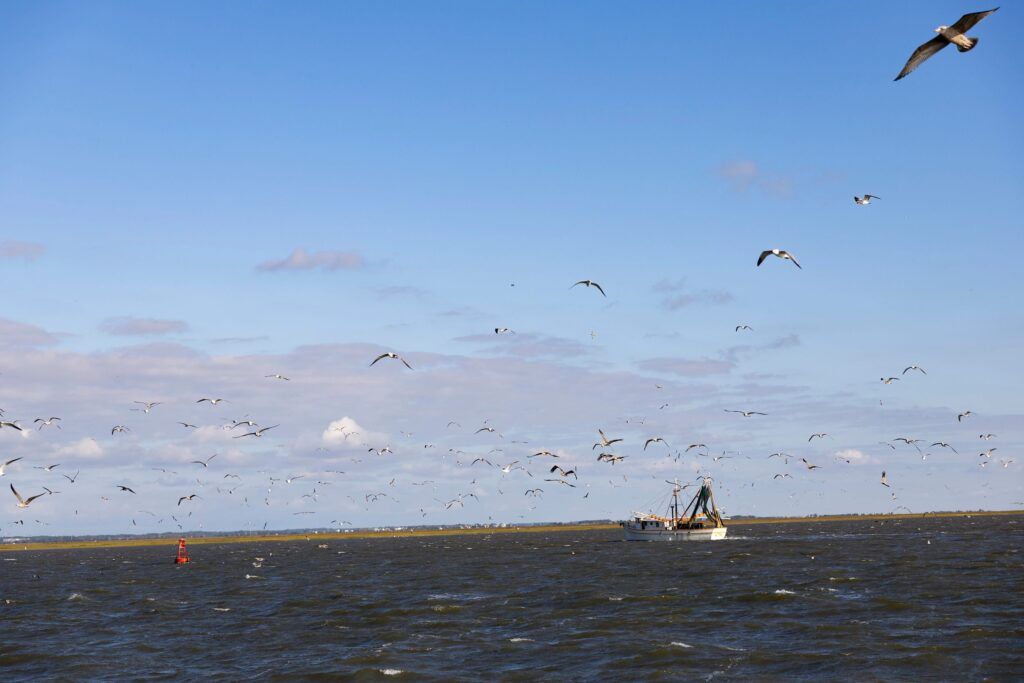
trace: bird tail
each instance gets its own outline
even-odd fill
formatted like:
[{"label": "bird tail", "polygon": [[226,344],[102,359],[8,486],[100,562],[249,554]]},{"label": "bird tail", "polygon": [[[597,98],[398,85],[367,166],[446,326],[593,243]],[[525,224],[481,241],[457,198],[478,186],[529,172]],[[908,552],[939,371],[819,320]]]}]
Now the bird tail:
[{"label": "bird tail", "polygon": [[974,37],[967,37],[967,41],[969,41],[969,45],[965,47],[964,45],[957,44],[957,48],[959,52],[966,52],[972,50],[977,44],[980,38]]}]

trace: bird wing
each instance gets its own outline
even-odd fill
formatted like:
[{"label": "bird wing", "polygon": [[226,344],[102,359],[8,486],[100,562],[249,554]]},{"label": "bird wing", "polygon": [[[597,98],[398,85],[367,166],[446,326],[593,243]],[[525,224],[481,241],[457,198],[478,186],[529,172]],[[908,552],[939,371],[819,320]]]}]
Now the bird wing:
[{"label": "bird wing", "polygon": [[585,280],[581,280],[573,284],[570,288],[574,288],[576,286],[581,284],[586,285],[589,283]]},{"label": "bird wing", "polygon": [[378,361],[387,357],[387,353],[384,353],[375,358],[371,363],[370,366],[374,365]]},{"label": "bird wing", "polygon": [[25,504],[24,500],[18,492],[17,492],[12,483],[11,485],[10,483],[10,488],[12,492],[20,503]]},{"label": "bird wing", "polygon": [[922,63],[949,44],[949,41],[941,35],[938,35],[917,48],[908,60],[900,73],[894,80],[898,81],[911,73]]},{"label": "bird wing", "polygon": [[802,269],[802,268],[795,258],[791,253],[787,252],[785,252],[789,259],[795,265],[800,269]]},{"label": "bird wing", "polygon": [[772,254],[771,250],[766,250],[761,253],[757,261],[757,266],[760,266],[766,258],[768,256]]},{"label": "bird wing", "polygon": [[951,26],[950,29],[961,33],[965,33],[987,16],[998,10],[998,7],[991,10],[966,14]]},{"label": "bird wing", "polygon": [[606,295],[603,289],[599,284],[595,282],[591,282],[590,285],[591,286],[597,289],[602,295],[606,297]]},{"label": "bird wing", "polygon": [[409,363],[403,358],[399,357],[401,358],[399,358],[406,367],[411,370],[413,369]]}]

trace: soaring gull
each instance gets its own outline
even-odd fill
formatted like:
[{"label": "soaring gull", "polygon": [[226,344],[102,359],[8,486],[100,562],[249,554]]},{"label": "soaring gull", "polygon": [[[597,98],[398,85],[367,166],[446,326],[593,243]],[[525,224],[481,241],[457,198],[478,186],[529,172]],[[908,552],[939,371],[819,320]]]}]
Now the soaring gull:
[{"label": "soaring gull", "polygon": [[917,48],[894,80],[898,81],[913,72],[918,66],[951,43],[956,45],[959,52],[967,52],[975,47],[979,39],[975,37],[969,37],[964,34],[984,18],[998,10],[998,7],[991,10],[966,14],[951,26],[941,25],[934,30],[938,35]]}]

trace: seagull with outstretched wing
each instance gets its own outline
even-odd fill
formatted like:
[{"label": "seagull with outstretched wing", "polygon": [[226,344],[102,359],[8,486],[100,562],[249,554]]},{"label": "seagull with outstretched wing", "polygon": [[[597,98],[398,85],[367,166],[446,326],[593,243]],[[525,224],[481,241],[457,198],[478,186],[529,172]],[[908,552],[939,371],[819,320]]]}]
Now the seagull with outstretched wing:
[{"label": "seagull with outstretched wing", "polygon": [[925,61],[950,44],[955,44],[959,52],[968,52],[977,45],[979,39],[975,37],[969,37],[964,34],[983,19],[1000,8],[990,10],[966,14],[951,26],[939,26],[934,30],[938,35],[917,48],[908,60],[902,70],[894,80],[898,81],[911,73]]}]

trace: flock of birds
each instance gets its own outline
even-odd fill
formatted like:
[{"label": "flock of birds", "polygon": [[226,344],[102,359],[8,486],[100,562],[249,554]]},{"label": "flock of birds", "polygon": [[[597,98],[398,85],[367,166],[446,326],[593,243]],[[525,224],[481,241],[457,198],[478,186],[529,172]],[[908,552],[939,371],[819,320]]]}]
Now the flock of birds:
[{"label": "flock of birds", "polygon": [[[553,488],[579,491],[586,500],[594,483],[581,480],[584,468],[577,463],[565,464],[572,456],[561,450],[529,449],[525,440],[504,441],[504,435],[487,419],[479,428],[463,434],[467,437],[498,439],[487,452],[474,453],[451,447],[442,457],[449,464],[467,471],[467,490],[442,497],[431,496],[438,510],[462,509],[469,500],[478,501],[480,470],[492,472],[497,495],[505,495],[518,480],[522,496],[530,501],[544,496]],[[163,514],[141,509],[137,513],[150,515],[161,525],[167,517],[181,530],[193,511],[179,512],[212,495],[237,499],[242,506],[271,506],[275,492],[300,481],[311,486],[295,500],[314,506],[324,490],[347,473],[336,469],[280,477],[266,471],[241,494],[242,475],[215,468],[216,454],[187,463],[193,470],[189,487],[165,502],[170,511]],[[936,36],[916,49],[896,79],[902,79],[945,46],[953,43],[961,53],[975,48],[978,38],[965,36],[967,31],[999,8],[965,15],[952,25],[935,28]],[[662,435],[652,434],[642,439],[641,455],[651,448],[660,449],[677,463],[689,453],[712,464],[731,459],[756,457],[729,450],[714,454],[706,443],[697,442],[675,448]],[[636,456],[624,452],[626,437],[607,435],[603,427],[596,430],[598,438],[592,445],[598,467],[609,467],[605,474],[612,488],[629,481],[627,474],[612,474],[616,465]],[[900,436],[878,443],[890,449],[913,448],[923,461],[933,448],[959,455],[959,451],[944,440],[934,440],[922,451],[926,439]],[[262,426],[246,416],[218,425],[235,439],[260,439],[281,424]],[[392,477],[384,486],[362,493],[361,497],[345,496],[354,504],[368,507],[379,501],[396,501],[397,477]],[[395,454],[390,444],[370,445],[357,438],[358,431],[334,426],[346,443],[351,439],[378,459]],[[23,510],[61,492],[44,486],[42,491],[25,497],[12,482],[9,487],[18,510]],[[779,450],[764,457],[787,466],[791,463],[808,472],[822,468],[823,464]],[[32,466],[70,485],[78,485],[81,469],[70,475],[59,462]],[[779,247],[762,250],[755,262],[759,268],[771,257],[802,267],[791,252]],[[110,482],[111,495],[136,496],[150,504],[158,502],[146,491],[141,497],[134,484]],[[926,369],[912,363],[898,375],[880,377],[882,385],[891,385],[914,376],[927,377]],[[371,359],[369,366],[391,361],[413,371],[413,364],[396,352],[386,351]],[[50,415],[32,420],[35,431],[62,429],[62,417]],[[13,476],[25,465],[23,456],[0,461],[0,477]],[[151,416],[166,401],[135,401],[129,410]],[[607,297],[604,287],[592,279],[580,279],[569,288],[581,287]],[[746,419],[765,417],[767,413],[758,410],[725,408],[724,412]],[[18,420],[7,420],[5,411],[0,408],[0,429],[25,430]],[[193,403],[217,407],[230,402],[220,397],[201,397]],[[979,467],[989,466],[997,447],[981,449]],[[110,428],[111,437],[131,435],[132,427],[117,423]],[[892,501],[898,499],[886,471],[881,472],[879,484],[891,491]],[[856,205],[867,206],[880,196],[868,194],[853,197]],[[827,432],[812,432],[806,443],[834,438]],[[958,425],[975,418],[969,409],[955,414]],[[264,375],[265,381],[292,382],[288,376],[275,373]],[[440,488],[434,480],[409,482],[414,487]],[[794,479],[791,472],[773,472],[770,481]],[[175,423],[188,430],[200,429],[196,423],[181,419]],[[523,454],[508,460],[505,446],[514,447]],[[446,424],[445,431],[460,430],[462,425],[453,419]],[[155,467],[164,476],[180,476],[178,472],[164,467]],[[494,335],[516,334],[508,327],[495,327]],[[734,331],[754,333],[751,325],[737,324]],[[848,463],[852,461],[839,450],[832,459]],[[983,432],[977,439],[987,443],[997,435]],[[347,520],[331,519],[330,526],[352,525]],[[1015,462],[1011,458],[996,461],[1005,469]],[[303,509],[291,514],[310,515],[315,511]],[[422,449],[435,449],[434,443],[422,443]],[[351,464],[359,464],[363,459],[350,456]],[[427,517],[428,509],[420,507],[421,517]],[[100,495],[101,501],[110,502],[108,495]],[[261,496],[249,498],[259,488]],[[644,425],[643,418],[631,422]],[[133,515],[130,526],[137,526]]]}]

